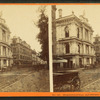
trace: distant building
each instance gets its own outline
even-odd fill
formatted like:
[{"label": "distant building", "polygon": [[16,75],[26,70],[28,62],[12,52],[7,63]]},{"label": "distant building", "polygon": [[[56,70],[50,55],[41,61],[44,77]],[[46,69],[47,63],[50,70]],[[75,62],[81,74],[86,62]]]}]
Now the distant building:
[{"label": "distant building", "polygon": [[47,62],[40,58],[38,53],[34,50],[32,50],[32,64],[33,66],[38,65],[42,65],[47,64]]},{"label": "distant building", "polygon": [[0,69],[4,68],[2,67],[7,67],[12,66],[13,61],[12,56],[11,48],[10,43],[10,31],[6,24],[4,19],[1,18],[1,15],[0,18]]},{"label": "distant building", "polygon": [[[60,63],[60,67],[61,66],[69,68],[75,67],[73,68],[82,67],[84,64],[84,66],[88,64],[94,64],[95,60],[95,56],[93,40],[92,35],[93,37],[93,30],[91,26],[89,25],[88,20],[85,16],[82,15],[78,18],[74,13],[73,11],[72,14],[67,16],[62,17],[62,9],[59,9],[59,18],[57,19],[55,19],[55,15],[53,14],[52,13],[53,19],[53,34],[52,32],[53,38],[53,58],[54,60],[60,58],[58,59],[63,59],[61,60],[65,62],[64,63]],[[51,12],[55,13],[56,11],[55,5],[52,9],[53,10],[55,10]],[[65,61],[66,58],[66,63]],[[56,62],[57,64],[57,61]]]},{"label": "distant building", "polygon": [[95,38],[94,36],[95,41],[94,42],[95,48],[96,60],[99,64],[100,62],[100,36],[98,35],[97,34]]},{"label": "distant building", "polygon": [[25,66],[32,65],[32,51],[30,45],[29,45],[24,41],[22,41],[19,37],[17,38],[18,37],[13,37],[11,45],[12,47],[13,57],[14,65],[19,66]]},{"label": "distant building", "polygon": [[37,54],[35,50],[32,50],[32,64],[33,66],[37,65],[37,55],[35,54]]}]

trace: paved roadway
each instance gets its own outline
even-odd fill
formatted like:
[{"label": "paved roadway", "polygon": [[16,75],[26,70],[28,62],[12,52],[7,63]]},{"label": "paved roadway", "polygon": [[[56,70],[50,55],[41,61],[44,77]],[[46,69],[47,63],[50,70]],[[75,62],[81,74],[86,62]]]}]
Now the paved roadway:
[{"label": "paved roadway", "polygon": [[91,82],[91,83],[87,85],[82,88],[81,88],[80,92],[100,92],[100,78],[96,80],[97,81]]},{"label": "paved roadway", "polygon": [[79,75],[79,76],[81,80],[81,88],[80,92],[100,92],[100,85],[99,87],[100,79],[100,67],[97,68],[88,70],[81,71]]},{"label": "paved roadway", "polygon": [[9,72],[11,71],[0,73],[0,92],[49,92],[49,74],[48,70],[42,70],[36,71],[32,68],[23,68],[16,70]]}]

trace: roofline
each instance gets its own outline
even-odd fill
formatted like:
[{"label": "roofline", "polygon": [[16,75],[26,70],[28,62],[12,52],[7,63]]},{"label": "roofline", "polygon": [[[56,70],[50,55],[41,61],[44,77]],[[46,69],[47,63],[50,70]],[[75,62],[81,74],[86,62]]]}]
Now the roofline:
[{"label": "roofline", "polygon": [[[81,21],[76,15],[70,15],[66,16],[59,18],[56,19],[56,23],[58,21],[69,19],[72,18],[77,18],[79,20],[81,24],[85,24],[87,26],[91,28],[92,32],[94,32],[91,26],[86,23]],[[68,18],[67,19],[67,17],[68,17]],[[63,18],[64,18],[64,19],[63,20]]]}]

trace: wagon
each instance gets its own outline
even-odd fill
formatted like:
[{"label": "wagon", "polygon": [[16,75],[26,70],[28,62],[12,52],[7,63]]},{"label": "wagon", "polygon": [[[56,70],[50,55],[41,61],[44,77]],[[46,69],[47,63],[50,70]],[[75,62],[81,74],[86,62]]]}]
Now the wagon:
[{"label": "wagon", "polygon": [[75,69],[63,69],[65,70],[61,70],[53,73],[53,77],[54,87],[54,91],[58,92],[56,91],[60,92],[58,91],[63,91],[61,90],[64,85],[64,90],[69,91],[78,91],[80,88],[80,79],[78,75],[79,71]]}]

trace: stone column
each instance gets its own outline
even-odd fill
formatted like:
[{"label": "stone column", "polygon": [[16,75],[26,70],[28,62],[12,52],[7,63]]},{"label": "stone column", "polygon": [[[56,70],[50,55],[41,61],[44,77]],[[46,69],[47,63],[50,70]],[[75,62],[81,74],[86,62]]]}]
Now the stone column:
[{"label": "stone column", "polygon": [[11,57],[11,49],[9,49],[9,57]]},{"label": "stone column", "polygon": [[86,47],[84,43],[83,45],[84,53],[82,54],[86,54]]},{"label": "stone column", "polygon": [[71,45],[72,45],[70,41],[69,44],[69,53],[72,53],[71,49]]},{"label": "stone column", "polygon": [[75,42],[73,40],[71,47],[71,53],[75,54]]},{"label": "stone column", "polygon": [[84,65],[88,64],[86,62],[86,58],[84,58]]},{"label": "stone column", "polygon": [[89,60],[89,64],[92,64],[91,59],[90,57]]},{"label": "stone column", "polygon": [[93,47],[91,47],[91,55],[93,55]]},{"label": "stone column", "polygon": [[88,32],[88,41],[90,41],[90,32]]},{"label": "stone column", "polygon": [[83,40],[85,40],[85,29],[83,27]]},{"label": "stone column", "polygon": [[60,63],[60,68],[63,68],[63,63]]},{"label": "stone column", "polygon": [[79,28],[79,38],[82,39],[82,35],[81,28]]},{"label": "stone column", "polygon": [[8,56],[8,48],[6,46],[6,56]]},{"label": "stone column", "polygon": [[82,65],[84,65],[84,58],[82,58]]},{"label": "stone column", "polygon": [[8,54],[7,54],[9,58],[9,51],[10,51],[8,47]]},{"label": "stone column", "polygon": [[1,44],[1,55],[3,55],[3,46]]},{"label": "stone column", "polygon": [[0,61],[0,71],[1,69],[1,59]]},{"label": "stone column", "polygon": [[7,39],[8,33],[6,31],[6,42],[8,42],[8,37]]},{"label": "stone column", "polygon": [[83,26],[81,29],[81,38],[83,41]]},{"label": "stone column", "polygon": [[9,62],[7,58],[6,65],[9,66]]},{"label": "stone column", "polygon": [[80,44],[80,54],[82,54],[82,44]]},{"label": "stone column", "polygon": [[1,70],[3,67],[3,59],[1,59]]},{"label": "stone column", "polygon": [[91,54],[91,46],[89,44],[89,54]]},{"label": "stone column", "polygon": [[76,61],[76,65],[78,68],[79,64],[79,56],[77,56],[75,57]]},{"label": "stone column", "polygon": [[91,39],[92,39],[91,36],[91,32],[90,35],[90,42],[92,42]]},{"label": "stone column", "polygon": [[75,64],[75,62],[76,64],[75,57],[72,58],[73,64]]},{"label": "stone column", "polygon": [[0,40],[2,40],[2,29],[0,27]]},{"label": "stone column", "polygon": [[73,48],[75,49],[75,54],[78,54],[78,43],[76,41]]}]

